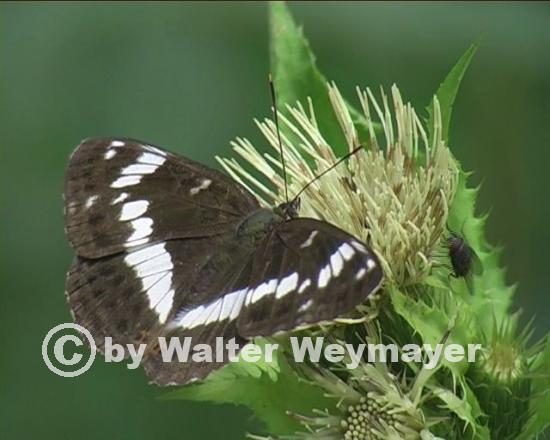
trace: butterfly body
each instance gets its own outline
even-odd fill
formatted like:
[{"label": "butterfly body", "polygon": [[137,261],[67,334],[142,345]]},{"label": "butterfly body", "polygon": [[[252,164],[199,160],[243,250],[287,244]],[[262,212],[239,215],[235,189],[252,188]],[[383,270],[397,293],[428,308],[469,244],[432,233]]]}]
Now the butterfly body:
[{"label": "butterfly body", "polygon": [[112,337],[114,344],[147,343],[144,369],[153,382],[163,385],[180,384],[203,378],[226,362],[202,363],[164,362],[159,353],[158,337],[191,337],[194,344],[214,345],[217,336],[243,343],[257,336],[266,336],[332,320],[350,311],[381,286],[383,275],[377,257],[367,246],[337,227],[316,219],[298,217],[299,199],[268,209],[261,207],[255,197],[229,177],[198,163],[137,140],[113,138],[83,140],[71,157],[65,181],[65,220],[67,237],[77,256],[67,276],[66,291],[74,320],[91,331],[99,349],[104,350],[104,337]]},{"label": "butterfly body", "polygon": [[238,228],[237,233],[239,237],[247,238],[251,239],[252,244],[256,243],[267,235],[277,224],[281,223],[285,220],[272,210],[268,209],[259,209],[246,218]]}]

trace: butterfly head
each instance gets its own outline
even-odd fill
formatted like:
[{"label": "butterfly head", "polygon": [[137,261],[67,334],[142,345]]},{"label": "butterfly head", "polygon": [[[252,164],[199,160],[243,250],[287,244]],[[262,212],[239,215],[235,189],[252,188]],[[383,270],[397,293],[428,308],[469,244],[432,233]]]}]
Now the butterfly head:
[{"label": "butterfly head", "polygon": [[289,220],[298,217],[300,208],[300,198],[298,197],[288,202],[285,202],[279,205],[274,211],[281,216],[285,220]]}]

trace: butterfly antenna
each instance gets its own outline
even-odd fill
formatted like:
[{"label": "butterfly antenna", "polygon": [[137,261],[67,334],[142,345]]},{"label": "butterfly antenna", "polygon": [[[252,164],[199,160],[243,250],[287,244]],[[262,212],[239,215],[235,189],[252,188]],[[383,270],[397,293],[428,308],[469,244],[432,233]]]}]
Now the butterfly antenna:
[{"label": "butterfly antenna", "polygon": [[276,131],[280,153],[284,183],[285,193],[285,200],[288,204],[289,201],[288,194],[288,188],[287,179],[286,168],[282,143],[280,131],[279,127],[277,106],[276,101],[276,97],[273,79],[271,74],[269,74],[269,84],[272,103],[272,107]]},{"label": "butterfly antenna", "polygon": [[361,144],[359,147],[357,147],[343,156],[328,168],[324,170],[324,171],[317,175],[310,181],[294,196],[293,200],[299,199],[299,197],[306,189],[323,176],[335,168],[340,164],[364,148]]}]

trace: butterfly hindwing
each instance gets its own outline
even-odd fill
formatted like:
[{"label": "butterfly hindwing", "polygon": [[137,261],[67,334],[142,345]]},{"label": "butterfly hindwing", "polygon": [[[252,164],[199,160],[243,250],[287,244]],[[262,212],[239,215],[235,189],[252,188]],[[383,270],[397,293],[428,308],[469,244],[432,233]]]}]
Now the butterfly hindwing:
[{"label": "butterfly hindwing", "polygon": [[65,220],[67,236],[73,248],[80,257],[97,258],[113,254],[131,247],[168,239],[214,235],[233,227],[241,217],[259,207],[256,199],[237,183],[223,174],[190,160],[142,142],[129,139],[99,138],[83,140],[71,157],[65,180]]},{"label": "butterfly hindwing", "polygon": [[[77,257],[73,263],[67,276],[66,287],[67,298],[75,321],[90,331],[95,341],[96,347],[103,352],[106,337],[111,337],[114,343],[123,344],[133,344],[148,343],[153,336],[160,331],[159,318],[143,289],[141,280],[137,277],[131,267],[124,264],[123,254],[116,255],[94,260]],[[160,267],[157,275],[161,277],[167,274]],[[157,280],[157,286],[161,286]]]},{"label": "butterfly hindwing", "polygon": [[175,356],[170,359],[164,359],[161,349],[154,350],[144,361],[144,367],[147,374],[153,383],[160,385],[178,385],[205,378],[209,374],[229,362],[228,353],[223,350],[220,358],[217,353],[219,343],[223,347],[231,341],[238,347],[236,355],[248,340],[240,335],[237,328],[237,318],[244,304],[251,267],[249,258],[242,264],[235,265],[224,275],[224,285],[220,287],[211,287],[209,291],[216,294],[210,300],[195,304],[181,307],[173,318],[165,327],[162,335],[168,343],[174,338],[176,344],[185,344],[188,339],[192,357],[194,347],[208,347],[213,357],[211,362],[194,362],[189,358],[183,363]]},{"label": "butterfly hindwing", "polygon": [[141,247],[111,256],[98,259],[77,258],[68,274],[66,288],[68,299],[76,321],[92,332],[99,348],[102,348],[104,338],[110,335],[116,343],[147,343],[165,332],[180,311],[191,309],[216,300],[224,293],[224,289],[231,289],[232,284],[240,273],[248,256],[247,248],[243,248],[238,241],[227,236],[219,235],[214,237],[171,240]]},{"label": "butterfly hindwing", "polygon": [[[219,340],[222,347],[232,340],[240,350],[248,341],[238,335],[235,322],[224,322],[214,323],[189,330],[172,331],[163,336],[168,347],[172,337],[176,338],[176,343],[182,346],[186,343],[186,338],[190,338],[186,359],[179,360],[176,352],[172,352],[171,359],[164,359],[159,346],[155,347],[144,359],[143,364],[146,374],[154,384],[164,386],[185,384],[206,378],[212,372],[220,368],[229,362],[228,353],[224,351],[222,356],[217,355],[217,341]],[[212,361],[194,362],[193,357],[194,349],[201,346],[209,346],[212,354]],[[238,350],[234,353],[238,355]]]},{"label": "butterfly hindwing", "polygon": [[[189,338],[191,347],[208,346],[212,353],[216,353],[218,343],[225,344],[232,340],[241,349],[248,339],[240,336],[237,327],[237,319],[243,308],[251,277],[252,265],[252,254],[248,246],[243,246],[236,236],[227,235],[215,250],[218,256],[218,263],[211,264],[200,274],[187,273],[190,278],[194,277],[205,282],[196,284],[192,290],[201,293],[192,295],[193,299],[180,302],[171,320],[164,327],[162,335],[168,342],[172,338],[177,338],[176,344],[184,343]],[[204,378],[211,372],[226,364],[229,360],[225,353],[220,360],[217,356],[213,362],[193,362],[189,359],[183,364],[176,357],[167,361],[162,358],[162,352],[156,349],[144,360],[144,369],[154,384],[163,385],[182,384]],[[187,297],[180,290],[176,296]],[[230,263],[222,267],[227,259]]]},{"label": "butterfly hindwing", "polygon": [[[247,283],[250,278],[251,260],[248,248],[240,246],[239,241],[227,235],[207,238],[172,240],[142,247],[128,252],[94,260],[78,258],[69,273],[67,284],[68,299],[76,322],[91,331],[98,347],[102,352],[105,337],[112,337],[114,342],[120,344],[147,344],[144,359],[144,364],[147,374],[153,382],[160,385],[181,384],[203,378],[212,371],[222,366],[227,361],[195,363],[191,360],[182,364],[176,356],[168,362],[162,356],[159,345],[159,337],[164,337],[168,343],[173,336],[181,343],[190,338],[192,347],[203,344],[215,347],[217,338],[223,338],[224,343],[233,338],[241,346],[245,341],[236,330],[236,319],[244,301]],[[231,292],[242,292],[236,295]]]}]

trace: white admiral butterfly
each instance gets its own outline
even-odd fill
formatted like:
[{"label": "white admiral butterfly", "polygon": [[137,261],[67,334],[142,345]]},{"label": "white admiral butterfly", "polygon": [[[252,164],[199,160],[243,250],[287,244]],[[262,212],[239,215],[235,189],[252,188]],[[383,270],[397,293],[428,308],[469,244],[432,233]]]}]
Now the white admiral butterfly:
[{"label": "white admiral butterfly", "polygon": [[224,363],[164,363],[158,349],[158,336],[192,337],[193,342],[215,346],[216,337],[233,338],[241,345],[254,337],[267,336],[334,319],[352,310],[380,287],[384,276],[378,259],[366,245],[342,230],[324,221],[298,217],[299,198],[272,209],[262,208],[254,196],[228,176],[188,159],[136,140],[116,138],[85,139],[72,154],[66,175],[64,198],[67,237],[77,256],[68,274],[66,290],[75,321],[90,330],[100,351],[104,348],[104,337],[110,337],[118,344],[148,343],[143,365],[149,377],[157,384],[182,384],[205,377]]}]

